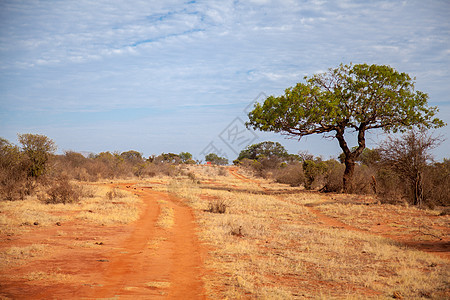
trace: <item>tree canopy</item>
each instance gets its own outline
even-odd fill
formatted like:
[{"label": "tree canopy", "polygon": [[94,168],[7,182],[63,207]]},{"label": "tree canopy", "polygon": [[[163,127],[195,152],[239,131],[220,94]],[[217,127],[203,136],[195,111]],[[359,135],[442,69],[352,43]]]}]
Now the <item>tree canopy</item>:
[{"label": "tree canopy", "polygon": [[[399,72],[389,66],[383,65],[352,64],[348,65],[342,65],[327,72],[304,78],[307,83],[299,83],[293,87],[286,89],[285,94],[277,97],[273,96],[268,97],[262,104],[256,103],[254,109],[248,114],[249,120],[246,124],[254,129],[277,132],[293,137],[301,137],[312,134],[328,134],[337,139],[345,157],[344,191],[349,192],[356,158],[361,154],[365,147],[365,135],[367,130],[381,129],[387,132],[395,132],[404,130],[415,126],[423,128],[435,128],[444,126],[445,122],[435,117],[438,107],[429,107],[427,102],[429,97],[426,93],[415,90],[414,86],[415,82],[408,74]],[[348,146],[345,135],[346,130],[357,132],[357,146],[353,150]]]},{"label": "tree canopy", "polygon": [[43,135],[35,134],[19,134],[18,139],[22,147],[23,151],[30,161],[29,176],[37,178],[45,173],[46,169],[47,162],[51,154],[55,152],[57,148],[54,142],[49,138]]},{"label": "tree canopy", "polygon": [[224,158],[226,157],[221,157],[214,153],[210,153],[206,155],[205,156],[205,161],[210,162],[213,164],[220,165],[227,165],[228,163],[228,159]]},{"label": "tree canopy", "polygon": [[276,158],[280,159],[288,157],[289,155],[285,148],[281,144],[277,142],[266,141],[257,144],[253,144],[248,146],[243,150],[239,153],[238,160],[241,160],[245,158],[250,159],[257,160],[260,158]]}]

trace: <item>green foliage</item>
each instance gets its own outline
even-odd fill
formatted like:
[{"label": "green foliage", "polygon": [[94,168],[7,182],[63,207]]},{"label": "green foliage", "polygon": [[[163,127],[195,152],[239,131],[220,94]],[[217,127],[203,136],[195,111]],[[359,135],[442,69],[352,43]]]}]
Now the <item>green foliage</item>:
[{"label": "green foliage", "polygon": [[220,165],[227,165],[229,160],[223,157],[219,157],[217,154],[213,153],[210,153],[205,156],[205,161],[210,162],[213,164]]},{"label": "green foliage", "polygon": [[143,161],[142,155],[140,152],[133,150],[128,150],[130,151],[123,152],[119,155],[126,161],[135,164],[144,162]]},{"label": "green foliage", "polygon": [[282,160],[286,159],[289,155],[285,148],[281,144],[277,142],[266,141],[256,144],[250,145],[241,151],[237,159],[240,160],[245,159],[243,158],[258,160],[262,158],[265,158]]},{"label": "green foliage", "polygon": [[253,164],[254,169],[261,174],[261,171],[269,169],[274,169],[278,168],[282,166],[286,166],[289,162],[299,161],[299,156],[297,155],[289,154],[286,150],[280,143],[276,142],[269,141],[265,141],[260,143],[247,146],[245,149],[241,151],[237,159],[232,163],[237,164],[241,164],[245,159],[252,160],[259,163],[257,164]]},{"label": "green foliage", "polygon": [[162,153],[162,154],[154,158],[153,162],[158,163],[179,164],[181,161],[181,159],[179,155],[178,154],[170,153]]},{"label": "green foliage", "polygon": [[[437,128],[446,125],[443,121],[435,117],[438,108],[428,106],[428,95],[414,89],[414,82],[408,74],[399,72],[389,66],[360,64],[354,65],[341,65],[337,68],[331,69],[326,73],[313,75],[309,78],[305,77],[306,83],[299,83],[294,87],[286,89],[285,94],[278,97],[271,96],[267,98],[263,104],[256,103],[254,108],[249,114],[249,120],[246,125],[255,129],[266,131],[280,132],[286,135],[300,137],[312,134],[330,133],[337,139],[344,154],[346,168],[344,172],[344,190],[348,191],[351,184],[355,162],[365,147],[365,134],[367,130],[376,129],[382,129],[387,132],[395,132],[411,128],[415,126],[427,128]],[[352,130],[357,132],[358,146],[351,151],[348,146],[345,136],[345,130]]]},{"label": "green foliage", "polygon": [[319,159],[315,159],[317,160],[304,160],[302,166],[305,178],[305,189],[309,190],[312,189],[312,186],[314,182],[319,176],[324,174],[327,170],[327,166],[325,162],[324,162]]},{"label": "green foliage", "polygon": [[19,134],[18,137],[19,141],[22,146],[22,149],[24,153],[28,158],[30,162],[29,172],[29,176],[36,178],[44,174],[46,170],[47,163],[49,159],[50,155],[56,151],[56,146],[54,142],[50,139],[44,135],[32,134]]},{"label": "green foliage", "polygon": [[193,164],[197,163],[191,158],[193,157],[191,153],[187,152],[181,152],[179,155],[180,158],[182,163],[189,164]]},{"label": "green foliage", "polygon": [[405,129],[417,125],[422,125],[428,128],[445,126],[444,122],[434,117],[437,111],[437,107],[427,107],[428,94],[414,90],[414,83],[409,75],[405,73],[400,73],[389,66],[377,65],[357,64],[359,65],[342,65],[335,69],[330,69],[328,73],[314,75],[310,78],[305,77],[307,83],[298,83],[295,87],[286,89],[285,95],[277,97],[272,96],[267,98],[263,105],[256,103],[254,110],[250,112],[248,126],[265,131],[283,132],[289,135],[298,136],[335,131],[347,128],[367,130],[377,128],[382,128],[386,131],[395,131]]}]

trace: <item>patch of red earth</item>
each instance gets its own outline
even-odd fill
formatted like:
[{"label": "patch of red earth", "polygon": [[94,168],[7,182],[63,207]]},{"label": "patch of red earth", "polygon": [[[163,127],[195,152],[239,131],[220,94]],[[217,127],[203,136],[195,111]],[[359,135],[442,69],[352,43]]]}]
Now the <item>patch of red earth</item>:
[{"label": "patch of red earth", "polygon": [[[202,258],[205,253],[195,235],[196,227],[193,212],[180,199],[174,198],[166,194],[145,189],[136,189],[136,193],[143,199],[142,213],[139,220],[131,224],[122,226],[103,226],[74,222],[64,223],[59,227],[39,228],[21,236],[0,242],[0,248],[8,248],[19,244],[23,245],[36,243],[48,245],[49,252],[43,256],[34,258],[22,265],[0,270],[0,297],[7,297],[15,299],[64,299],[120,297],[133,298],[205,299],[205,294],[201,278],[204,273]],[[174,212],[174,225],[168,229],[163,229],[156,226],[156,222],[160,213],[160,208],[157,200],[166,200]],[[37,280],[28,281],[23,279],[33,272],[41,272],[45,276]],[[135,189],[130,183],[117,185],[123,188]],[[52,274],[65,275],[66,279],[52,278]],[[89,248],[79,247],[78,242],[88,243]],[[63,236],[58,236],[57,231],[65,231]]]}]

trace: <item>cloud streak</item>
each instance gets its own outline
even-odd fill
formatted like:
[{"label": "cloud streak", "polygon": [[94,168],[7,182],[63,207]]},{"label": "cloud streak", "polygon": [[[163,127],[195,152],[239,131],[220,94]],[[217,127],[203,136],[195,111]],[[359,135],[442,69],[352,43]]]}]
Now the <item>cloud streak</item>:
[{"label": "cloud streak", "polygon": [[[448,104],[450,72],[450,24],[448,18],[450,6],[446,1],[405,1],[401,2],[383,1],[262,1],[50,1],[34,2],[13,0],[0,2],[0,134],[9,138],[17,132],[34,127],[36,131],[51,130],[63,117],[76,119],[86,112],[105,112],[103,123],[114,122],[117,115],[111,112],[121,109],[133,115],[131,111],[171,111],[171,123],[160,121],[172,131],[181,126],[196,133],[193,144],[201,144],[200,140],[219,132],[226,121],[210,124],[209,113],[220,104],[222,116],[236,116],[260,92],[278,95],[304,77],[336,66],[342,62],[388,64],[417,78],[417,88],[429,93],[432,104]],[[189,107],[188,113],[196,115],[198,122],[209,126],[195,126],[189,122],[190,116],[182,111]],[[187,143],[182,136],[161,138],[169,139],[168,144]],[[4,120],[21,120],[23,115],[28,115],[27,127],[17,122],[8,123]],[[44,126],[38,115],[53,121]],[[444,111],[441,116],[450,124],[450,116]],[[86,123],[98,124],[86,117]],[[135,126],[147,126],[144,121]],[[150,133],[159,129],[149,128]]]}]

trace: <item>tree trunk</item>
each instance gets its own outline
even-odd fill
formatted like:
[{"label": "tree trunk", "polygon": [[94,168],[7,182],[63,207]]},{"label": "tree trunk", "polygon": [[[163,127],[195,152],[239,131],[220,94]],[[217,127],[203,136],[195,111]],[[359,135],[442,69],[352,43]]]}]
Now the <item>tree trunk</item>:
[{"label": "tree trunk", "polygon": [[419,170],[419,172],[417,172],[416,177],[414,181],[413,192],[414,193],[413,198],[413,204],[417,206],[421,206],[423,202],[423,189],[422,174]]},{"label": "tree trunk", "polygon": [[352,181],[355,167],[355,160],[351,157],[346,157],[345,160],[345,169],[343,177],[343,192],[346,193],[352,193],[353,189]]}]

